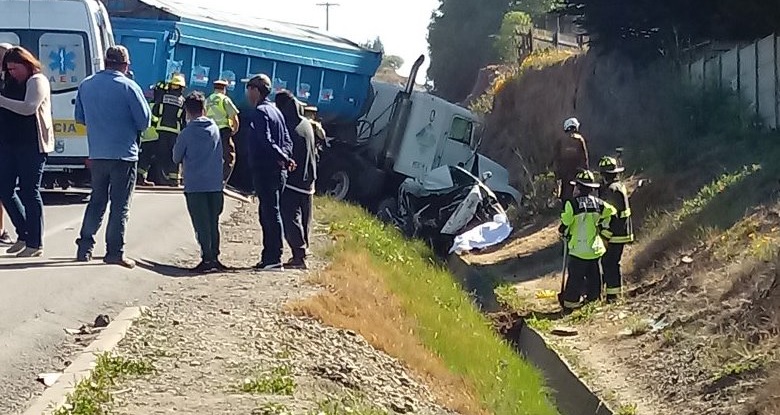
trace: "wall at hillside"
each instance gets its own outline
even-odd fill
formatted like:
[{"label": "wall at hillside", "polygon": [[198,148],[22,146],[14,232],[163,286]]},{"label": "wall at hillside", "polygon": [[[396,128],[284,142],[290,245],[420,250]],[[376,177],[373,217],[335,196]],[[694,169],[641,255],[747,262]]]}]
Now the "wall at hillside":
[{"label": "wall at hillside", "polygon": [[662,103],[669,102],[677,84],[666,81],[676,76],[669,71],[660,69],[636,68],[615,56],[597,55],[594,50],[549,67],[537,70],[528,70],[518,78],[508,83],[496,97],[493,112],[486,117],[487,127],[482,151],[509,168],[514,184],[523,186],[524,170],[515,152],[519,152],[526,161],[526,166],[533,175],[545,171],[552,162],[554,142],[564,138],[562,123],[568,117],[577,116],[582,124],[582,131],[590,146],[591,168],[595,166],[599,157],[606,153],[613,154],[615,147],[635,144],[669,132],[676,122],[674,111]]}]

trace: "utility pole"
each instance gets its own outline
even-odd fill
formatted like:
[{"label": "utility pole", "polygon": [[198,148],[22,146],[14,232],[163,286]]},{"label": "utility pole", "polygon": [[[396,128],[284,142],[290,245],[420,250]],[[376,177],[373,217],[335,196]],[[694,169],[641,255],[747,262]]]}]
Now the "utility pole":
[{"label": "utility pole", "polygon": [[331,7],[335,7],[341,5],[337,3],[326,2],[324,3],[318,3],[317,6],[324,7],[325,7],[326,15],[326,31],[329,31],[329,12]]}]

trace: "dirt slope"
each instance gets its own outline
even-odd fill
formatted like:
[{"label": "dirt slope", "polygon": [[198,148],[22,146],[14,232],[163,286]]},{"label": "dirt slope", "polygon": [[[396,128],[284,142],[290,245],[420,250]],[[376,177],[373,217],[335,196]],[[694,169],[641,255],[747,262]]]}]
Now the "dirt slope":
[{"label": "dirt slope", "polygon": [[637,177],[651,180],[631,197],[638,240],[624,255],[625,278],[630,288],[626,301],[616,306],[598,305],[562,319],[553,300],[536,297],[543,289],[558,290],[560,282],[560,243],[555,242],[557,220],[536,218],[537,225],[524,228],[500,250],[471,256],[469,260],[507,285],[497,290],[507,306],[526,313],[535,327],[544,332],[559,324],[576,326],[580,334],[572,338],[550,338],[558,350],[603,397],[627,414],[679,414],[766,415],[780,414],[778,347],[780,343],[780,285],[777,278],[780,247],[780,168],[776,134],[752,130],[729,96],[704,96],[697,100],[685,100],[690,92],[666,71],[655,68],[636,68],[613,56],[587,54],[538,70],[530,70],[506,85],[497,96],[484,146],[488,155],[507,165],[520,186],[524,169],[514,151],[520,152],[533,174],[543,173],[550,164],[554,140],[561,139],[560,122],[570,115],[581,119],[584,134],[589,140],[592,163],[617,146],[625,146],[630,171],[640,172],[629,182],[634,189]]}]

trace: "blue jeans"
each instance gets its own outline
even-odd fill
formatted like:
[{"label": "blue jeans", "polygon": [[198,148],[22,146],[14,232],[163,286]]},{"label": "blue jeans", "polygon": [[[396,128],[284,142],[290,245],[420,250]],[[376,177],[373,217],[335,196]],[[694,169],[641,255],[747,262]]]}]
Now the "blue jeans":
[{"label": "blue jeans", "polygon": [[262,231],[263,247],[261,258],[261,264],[277,264],[281,262],[283,243],[283,226],[280,205],[281,194],[285,186],[287,178],[287,170],[275,170],[268,171],[253,171],[253,181],[257,195],[260,200],[259,214]]},{"label": "blue jeans", "polygon": [[[36,146],[18,146],[5,144],[0,146],[0,198],[16,231],[19,241],[25,241],[27,248],[42,249],[43,225],[43,203],[40,192],[40,187],[45,163],[47,157],[45,153],[39,153],[36,142]],[[16,190],[17,182],[19,189],[18,194]]]},{"label": "blue jeans", "polygon": [[124,240],[131,199],[136,182],[137,162],[133,162],[118,160],[92,160],[90,169],[91,173],[91,194],[89,203],[86,210],[79,238],[77,241],[78,249],[77,257],[84,258],[87,254],[91,255],[96,242],[94,238],[101,226],[109,201],[111,205],[106,235],[106,258],[117,259],[122,258],[124,254]]}]

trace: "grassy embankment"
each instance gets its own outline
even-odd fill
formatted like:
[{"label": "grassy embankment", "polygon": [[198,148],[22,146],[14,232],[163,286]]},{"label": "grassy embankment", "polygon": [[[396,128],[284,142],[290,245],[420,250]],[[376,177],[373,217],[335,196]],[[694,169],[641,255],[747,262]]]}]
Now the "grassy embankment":
[{"label": "grassy embankment", "polygon": [[292,306],[294,311],[320,319],[328,324],[358,331],[376,347],[401,360],[429,384],[440,402],[447,407],[464,414],[539,415],[556,414],[539,373],[519,357],[509,344],[502,340],[449,273],[433,259],[431,251],[421,243],[407,240],[395,230],[384,225],[361,209],[321,198],[318,202],[319,220],[327,224],[332,241],[326,251],[331,263],[328,269],[313,278],[314,282],[329,287],[323,294]]}]

